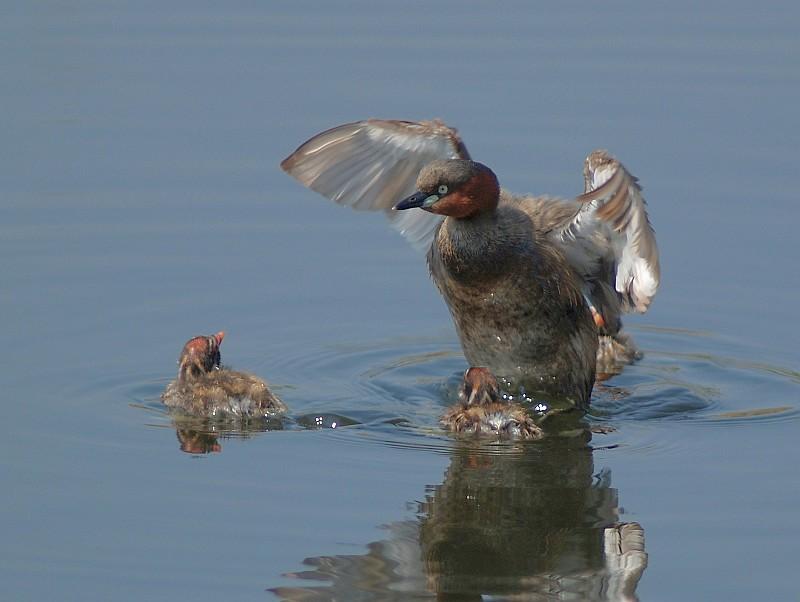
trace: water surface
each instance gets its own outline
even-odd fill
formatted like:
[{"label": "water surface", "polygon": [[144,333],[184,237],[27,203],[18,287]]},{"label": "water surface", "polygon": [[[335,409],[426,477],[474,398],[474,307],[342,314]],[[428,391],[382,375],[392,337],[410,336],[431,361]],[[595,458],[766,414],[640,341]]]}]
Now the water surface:
[{"label": "water surface", "polygon": [[[795,592],[798,409],[800,396],[795,178],[798,12],[791,3],[645,6],[547,7],[508,2],[502,11],[475,3],[333,4],[81,4],[33,3],[0,8],[0,62],[4,77],[0,182],[0,303],[6,452],[0,464],[3,503],[0,596],[12,600],[72,599],[409,599],[451,595],[612,597],[632,584],[640,600],[790,599]],[[420,257],[378,217],[337,208],[279,172],[277,163],[307,137],[329,126],[369,116],[412,119],[438,117],[459,128],[473,156],[492,166],[510,190],[572,195],[582,189],[581,162],[590,149],[607,146],[642,180],[662,252],[663,286],[650,312],[627,323],[646,356],[622,374],[597,385],[585,424],[609,433],[574,433],[531,444],[462,441],[443,434],[437,423],[465,366],[450,320]],[[222,330],[225,362],[265,376],[292,408],[286,421],[247,431],[173,420],[157,401],[187,337]],[[647,562],[641,577],[621,576],[605,546],[608,529],[635,522],[645,533]]]}]

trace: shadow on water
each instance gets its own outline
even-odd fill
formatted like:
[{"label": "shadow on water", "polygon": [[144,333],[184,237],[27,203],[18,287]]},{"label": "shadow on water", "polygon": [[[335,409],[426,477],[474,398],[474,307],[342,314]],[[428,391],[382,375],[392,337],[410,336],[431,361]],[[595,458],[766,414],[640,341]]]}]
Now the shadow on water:
[{"label": "shadow on water", "polygon": [[609,471],[596,472],[587,434],[574,437],[554,437],[539,443],[489,444],[459,440],[450,452],[450,462],[442,483],[427,487],[423,501],[416,502],[417,520],[388,524],[386,539],[369,544],[365,554],[316,557],[303,561],[311,569],[288,575],[308,582],[327,581],[326,585],[303,585],[270,590],[284,600],[402,600],[432,596],[444,600],[479,600],[485,594],[534,599],[635,599],[635,589],[647,563],[643,530],[637,523],[618,523],[619,492],[611,487]]}]

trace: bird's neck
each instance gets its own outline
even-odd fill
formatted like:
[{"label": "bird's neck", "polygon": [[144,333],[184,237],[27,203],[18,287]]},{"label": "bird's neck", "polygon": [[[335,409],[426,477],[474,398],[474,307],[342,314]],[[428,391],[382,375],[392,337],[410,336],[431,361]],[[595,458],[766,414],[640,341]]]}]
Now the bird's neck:
[{"label": "bird's neck", "polygon": [[439,259],[441,267],[447,274],[463,282],[470,282],[474,285],[489,284],[495,277],[517,269],[517,264],[521,261],[530,262],[534,251],[533,235],[529,219],[523,214],[512,210],[512,216],[506,208],[481,212],[469,218],[463,219],[448,217],[443,222],[437,235],[435,253]]}]

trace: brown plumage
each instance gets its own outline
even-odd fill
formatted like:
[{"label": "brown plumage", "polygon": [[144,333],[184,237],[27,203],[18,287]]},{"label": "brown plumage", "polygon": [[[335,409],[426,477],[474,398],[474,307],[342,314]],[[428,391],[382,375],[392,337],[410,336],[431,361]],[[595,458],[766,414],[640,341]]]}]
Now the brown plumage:
[{"label": "brown plumage", "polygon": [[168,385],[161,398],[165,405],[195,416],[227,418],[266,418],[285,412],[288,407],[270,391],[265,381],[251,374],[232,370],[222,366],[219,348],[224,336],[223,331],[213,335],[194,337],[185,344],[178,362],[179,366],[177,378]]},{"label": "brown plumage", "polygon": [[337,202],[358,209],[385,210],[394,224],[417,248],[426,249],[431,275],[450,309],[468,364],[487,367],[514,386],[524,387],[526,394],[568,400],[582,408],[588,403],[596,372],[638,357],[631,341],[620,331],[622,311],[645,312],[658,288],[660,273],[658,250],[638,181],[622,164],[605,151],[593,151],[584,162],[584,195],[565,200],[543,196],[515,195],[500,189],[496,176],[488,167],[472,160],[456,131],[441,122],[408,122],[374,119],[335,127],[308,140],[283,162],[281,167],[304,184]]},{"label": "brown plumage", "polygon": [[472,367],[465,372],[464,379],[459,395],[460,402],[449,408],[440,419],[441,424],[448,430],[459,433],[526,439],[540,439],[543,435],[542,430],[533,421],[522,406],[502,399],[497,381],[492,373],[486,368]]},{"label": "brown plumage", "polygon": [[598,332],[580,283],[559,247],[546,234],[546,226],[561,207],[558,203],[543,203],[538,199],[521,199],[501,192],[495,176],[488,167],[470,160],[436,160],[424,167],[417,180],[418,192],[397,204],[396,209],[404,210],[418,207],[447,216],[438,228],[428,254],[430,271],[451,312],[467,361],[474,366],[485,366],[514,385],[523,386],[527,393],[554,399],[566,399],[580,406],[588,401],[594,382]]},{"label": "brown plumage", "polygon": [[597,353],[597,380],[602,381],[622,372],[625,365],[630,364],[642,357],[642,355],[629,335],[622,330],[612,335],[600,335]]}]

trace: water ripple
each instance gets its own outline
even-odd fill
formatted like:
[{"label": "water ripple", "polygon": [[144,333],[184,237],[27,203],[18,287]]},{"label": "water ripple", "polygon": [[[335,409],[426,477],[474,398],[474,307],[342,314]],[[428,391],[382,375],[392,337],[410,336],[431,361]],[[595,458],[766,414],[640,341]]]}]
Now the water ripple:
[{"label": "water ripple", "polygon": [[[466,364],[456,342],[447,338],[420,337],[359,344],[339,344],[316,349],[275,349],[257,362],[290,406],[290,414],[280,427],[289,430],[322,429],[346,445],[385,445],[393,447],[447,453],[452,447],[452,440],[438,427],[438,416],[456,399],[458,384]],[[651,327],[634,329],[634,334],[646,356],[639,362],[626,368],[623,373],[596,385],[587,419],[590,425],[610,425],[611,435],[596,435],[593,444],[599,447],[636,449],[639,453],[671,453],[684,444],[681,437],[665,438],[653,426],[666,421],[707,428],[739,428],[746,425],[794,421],[800,417],[800,373],[791,369],[725,355],[727,343],[709,333]],[[119,394],[167,422],[169,417],[163,411],[157,396],[169,378],[139,375],[139,382],[132,384],[135,374],[112,376],[89,385],[104,396]],[[495,445],[487,447],[487,453],[505,453],[514,446]]]}]

